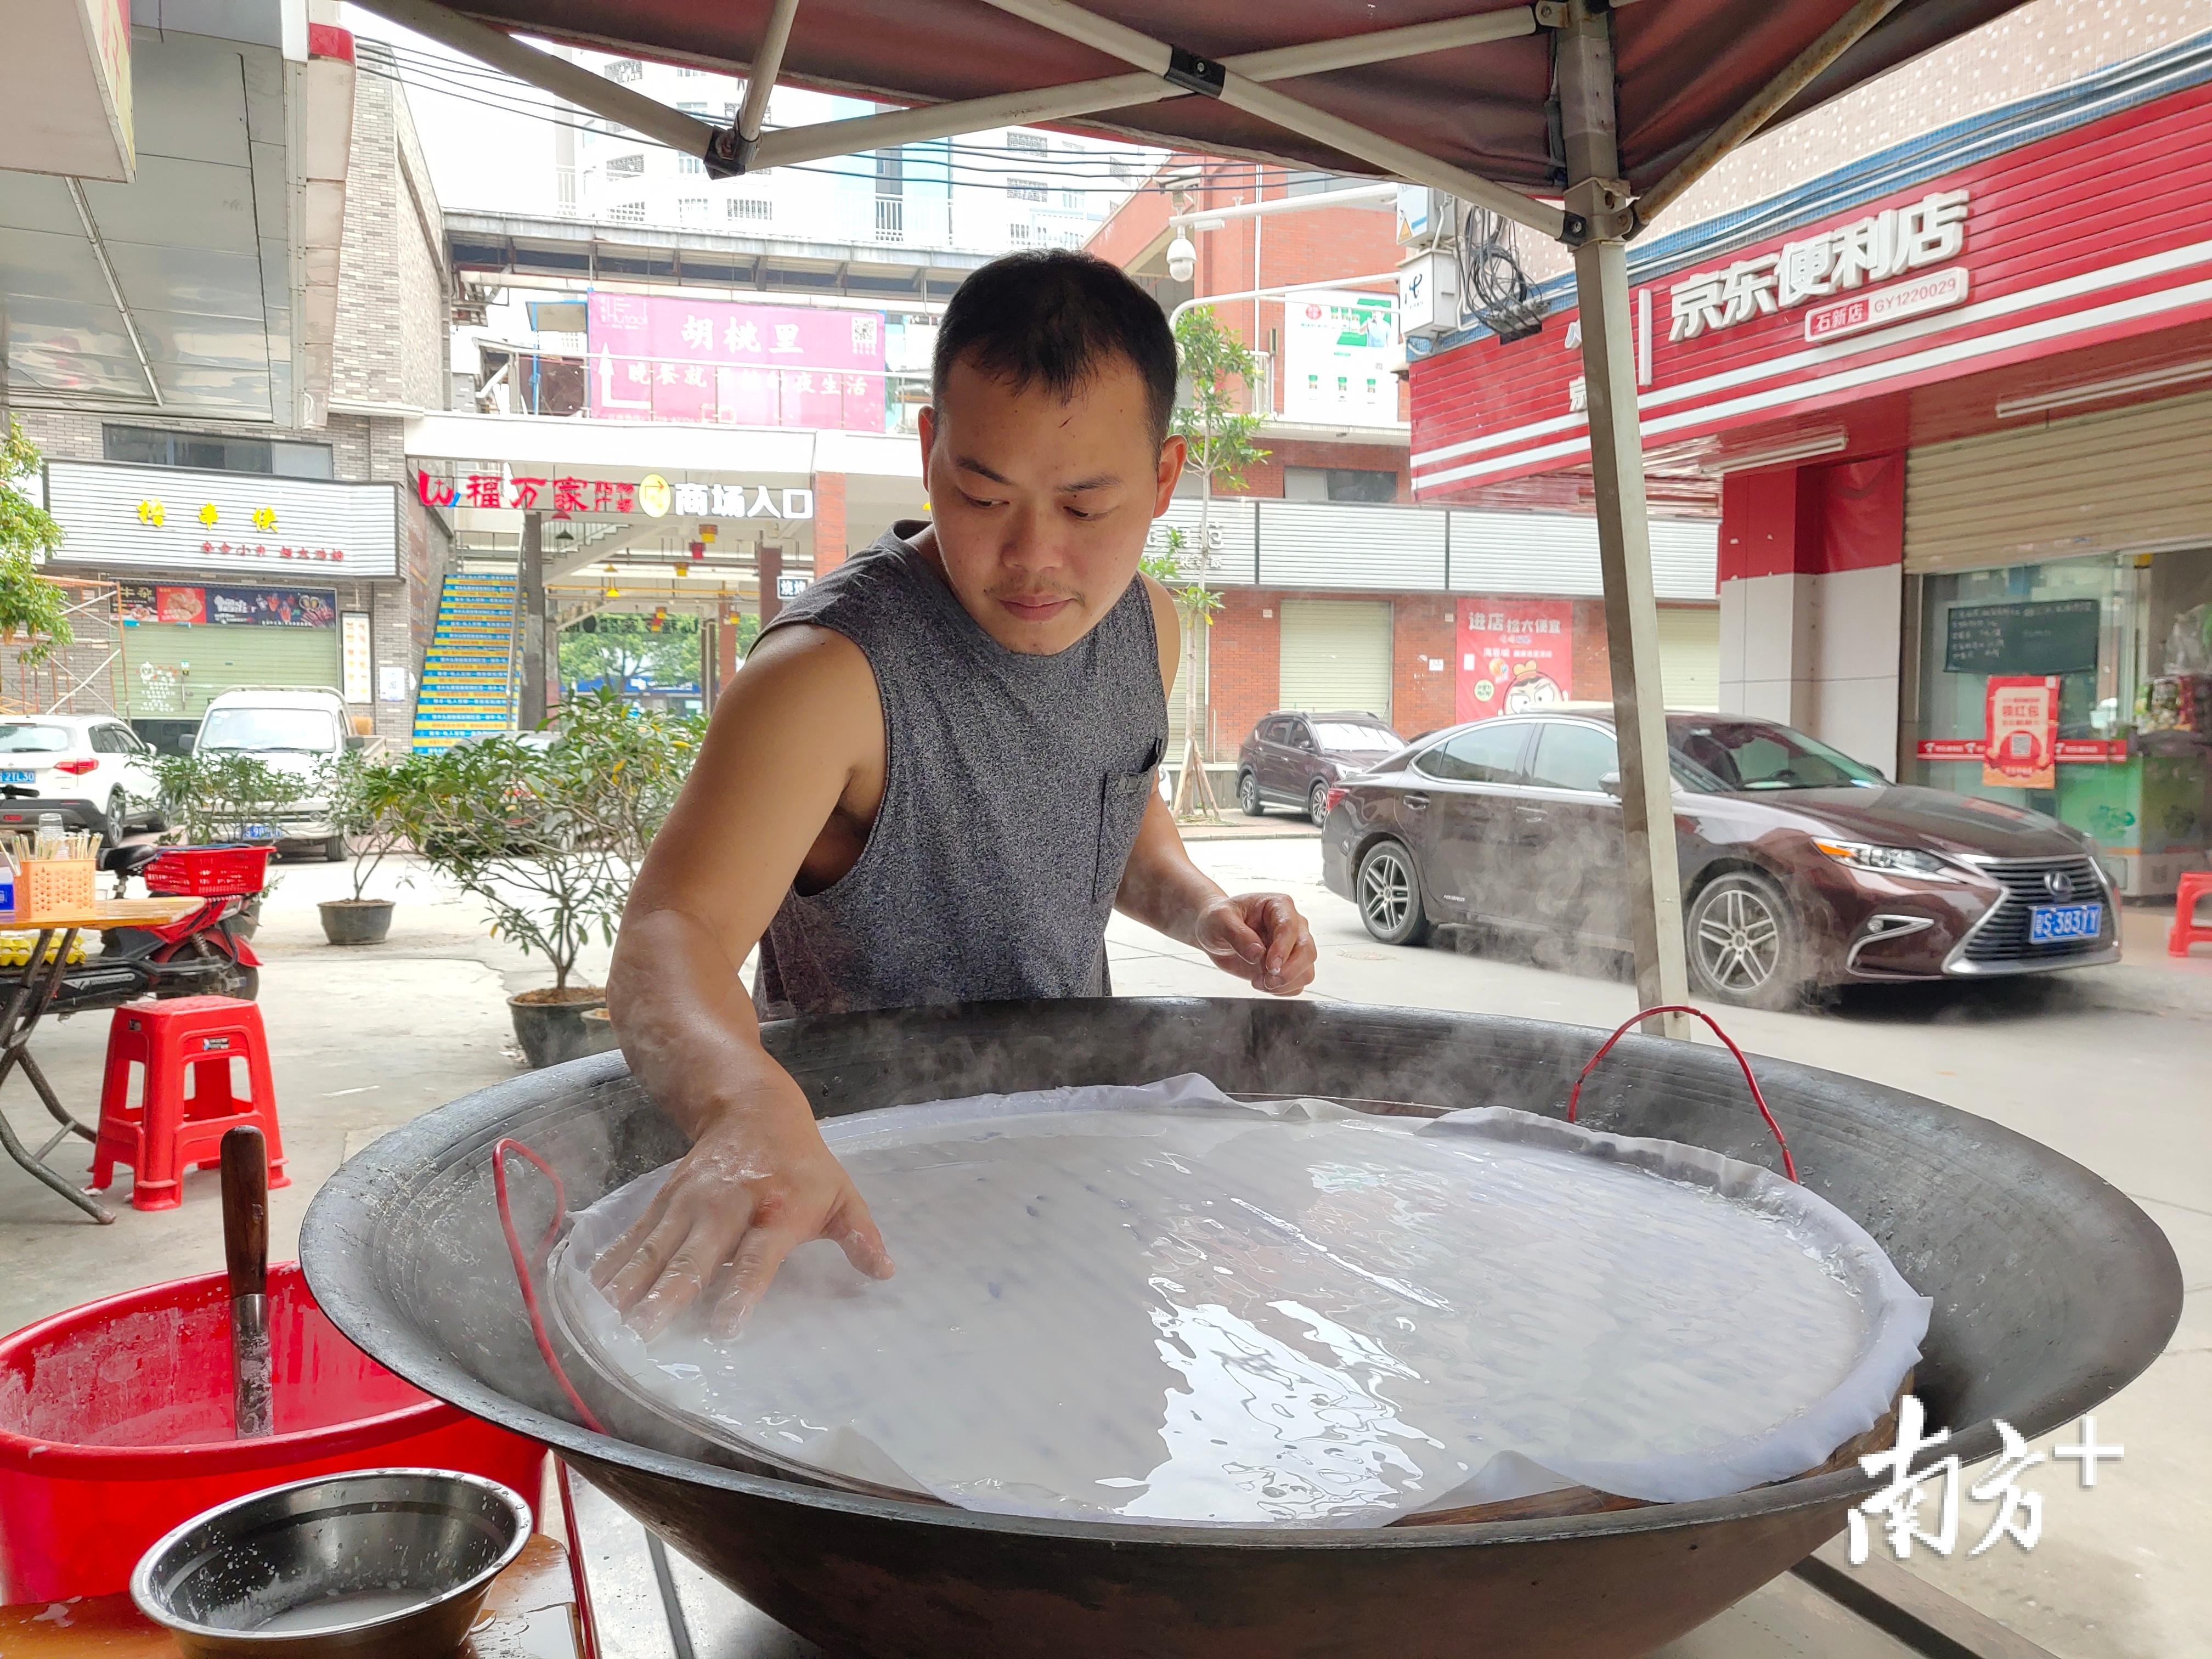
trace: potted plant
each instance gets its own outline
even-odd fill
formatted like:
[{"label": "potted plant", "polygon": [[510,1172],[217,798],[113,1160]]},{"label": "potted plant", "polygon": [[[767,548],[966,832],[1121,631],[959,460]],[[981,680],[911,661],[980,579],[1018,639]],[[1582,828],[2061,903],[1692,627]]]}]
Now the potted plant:
[{"label": "potted plant", "polygon": [[409,837],[409,809],[418,766],[413,757],[393,764],[371,759],[364,751],[348,749],[319,769],[317,790],[329,803],[329,822],[352,854],[351,896],[319,902],[319,914],[327,942],[336,946],[380,944],[388,936],[394,904],[392,899],[366,897],[366,888],[386,858]]},{"label": "potted plant", "polygon": [[490,913],[492,933],[544,958],[553,969],[554,983],[508,999],[515,1036],[533,1067],[574,1058],[611,1046],[611,1028],[586,1026],[586,1012],[604,1006],[604,988],[575,981],[577,958],[592,941],[611,943],[641,856],[696,753],[699,721],[633,714],[611,694],[576,699],[564,705],[545,741],[506,738],[459,745],[424,760],[408,808],[415,838],[427,861]]}]

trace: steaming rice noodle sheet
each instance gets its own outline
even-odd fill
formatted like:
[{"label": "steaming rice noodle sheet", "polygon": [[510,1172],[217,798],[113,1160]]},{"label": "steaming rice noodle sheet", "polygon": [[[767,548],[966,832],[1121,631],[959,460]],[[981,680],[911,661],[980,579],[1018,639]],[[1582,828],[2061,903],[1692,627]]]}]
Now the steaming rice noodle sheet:
[{"label": "steaming rice noodle sheet", "polygon": [[1929,1311],[1870,1237],[1823,1200],[1762,1170],[1674,1143],[1607,1136],[1517,1112],[1484,1109],[1435,1120],[1365,1116],[1319,1100],[1251,1107],[1188,1077],[1145,1088],[1066,1090],[902,1108],[830,1121],[823,1130],[867,1200],[898,1263],[892,1280],[866,1280],[827,1243],[801,1248],[735,1340],[714,1340],[695,1316],[644,1345],[590,1285],[586,1266],[648,1203],[665,1170],[616,1192],[581,1218],[556,1272],[561,1316],[596,1364],[628,1391],[719,1442],[988,1511],[1160,1522],[1373,1527],[1408,1514],[1583,1485],[1638,1499],[1698,1499],[1803,1473],[1879,1419],[1917,1354]]}]

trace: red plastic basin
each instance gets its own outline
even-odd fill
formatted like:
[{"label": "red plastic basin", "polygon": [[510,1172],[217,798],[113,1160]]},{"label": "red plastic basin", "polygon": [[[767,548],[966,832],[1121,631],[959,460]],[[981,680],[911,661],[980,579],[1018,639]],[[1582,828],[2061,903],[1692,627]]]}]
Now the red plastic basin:
[{"label": "red plastic basin", "polygon": [[142,1553],[172,1527],[226,1499],[292,1480],[368,1467],[434,1467],[486,1475],[537,1504],[544,1448],[424,1395],[367,1358],[320,1313],[295,1263],[273,1267],[269,1279],[275,1435],[243,1443],[234,1438],[227,1282],[220,1273],[163,1283],[82,1305],[0,1338],[0,1605],[121,1592]]}]

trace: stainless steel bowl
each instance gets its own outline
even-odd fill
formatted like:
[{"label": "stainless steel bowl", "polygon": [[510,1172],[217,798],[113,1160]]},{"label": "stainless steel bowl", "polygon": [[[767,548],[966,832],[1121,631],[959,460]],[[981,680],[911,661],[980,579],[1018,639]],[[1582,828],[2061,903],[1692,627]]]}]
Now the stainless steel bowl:
[{"label": "stainless steel bowl", "polygon": [[183,1523],[151,1547],[133,1571],[130,1590],[139,1609],[170,1631],[187,1659],[313,1659],[337,1654],[353,1659],[426,1659],[459,1649],[473,1625],[494,1577],[520,1553],[531,1529],[530,1510],[514,1492],[479,1476],[432,1469],[393,1468],[295,1481],[233,1500]]}]

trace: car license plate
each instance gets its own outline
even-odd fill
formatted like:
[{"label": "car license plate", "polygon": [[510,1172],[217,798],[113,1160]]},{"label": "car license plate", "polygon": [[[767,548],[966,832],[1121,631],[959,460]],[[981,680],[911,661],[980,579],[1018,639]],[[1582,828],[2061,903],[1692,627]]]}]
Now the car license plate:
[{"label": "car license plate", "polygon": [[31,785],[36,782],[36,773],[27,769],[9,769],[0,771],[0,784],[13,785]]},{"label": "car license plate", "polygon": [[278,837],[276,830],[270,825],[256,823],[243,825],[242,836],[246,841],[273,841]]},{"label": "car license plate", "polygon": [[2032,906],[2029,919],[2029,943],[2043,944],[2095,938],[2101,931],[2104,907],[2099,903]]}]

